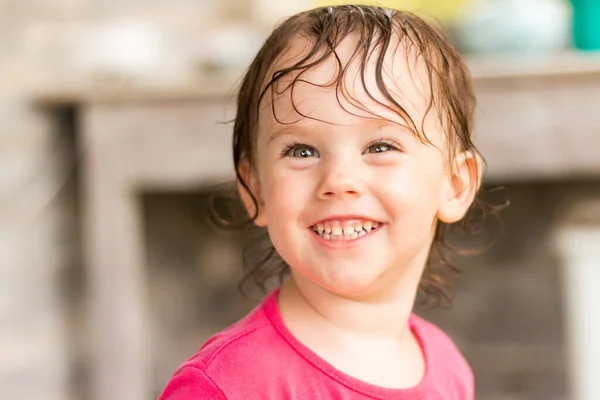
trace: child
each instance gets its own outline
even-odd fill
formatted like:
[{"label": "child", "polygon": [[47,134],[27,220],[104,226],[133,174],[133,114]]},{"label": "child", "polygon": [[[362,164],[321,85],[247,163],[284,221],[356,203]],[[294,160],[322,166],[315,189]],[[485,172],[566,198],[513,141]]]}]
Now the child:
[{"label": "child", "polygon": [[[289,278],[249,315],[212,338],[177,371],[164,390],[160,400],[226,399],[247,400],[388,399],[473,400],[474,385],[472,371],[450,339],[433,325],[411,314],[419,287],[431,291],[432,279],[421,278],[433,245],[439,243],[444,226],[463,220],[479,189],[481,162],[471,140],[474,100],[468,71],[457,53],[434,28],[412,14],[368,6],[336,6],[304,12],[285,20],[269,37],[248,70],[240,90],[234,132],[234,157],[240,195],[255,225],[267,228],[274,247],[289,269]],[[253,271],[264,277],[263,265]]]}]

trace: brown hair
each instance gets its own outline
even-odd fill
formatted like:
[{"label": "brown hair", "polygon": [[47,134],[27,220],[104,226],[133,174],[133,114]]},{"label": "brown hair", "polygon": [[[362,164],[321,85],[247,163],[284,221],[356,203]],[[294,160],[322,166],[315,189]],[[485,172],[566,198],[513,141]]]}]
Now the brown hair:
[{"label": "brown hair", "polygon": [[[257,211],[259,204],[238,171],[243,160],[254,166],[254,154],[260,105],[267,93],[279,94],[292,89],[304,72],[332,57],[337,61],[338,73],[334,84],[338,93],[374,117],[379,117],[350,97],[343,85],[345,70],[350,63],[342,65],[335,48],[350,34],[356,35],[358,39],[352,59],[360,62],[360,76],[363,88],[374,101],[401,116],[423,143],[430,143],[422,128],[423,121],[415,122],[395,99],[384,83],[384,59],[395,43],[407,47],[407,57],[414,57],[425,66],[429,80],[429,102],[427,114],[433,109],[439,116],[451,147],[451,156],[457,151],[471,151],[479,155],[471,139],[475,102],[469,73],[459,54],[446,40],[440,31],[420,18],[410,13],[377,7],[349,5],[345,6],[324,7],[300,13],[284,21],[273,31],[260,50],[242,80],[237,99],[238,108],[233,131],[233,155],[237,179],[251,197]],[[451,287],[439,274],[438,265],[444,265],[454,271],[459,271],[451,265],[445,254],[445,250],[458,251],[446,242],[447,225],[439,221],[427,266],[419,287],[426,300],[433,298],[436,303],[451,302]],[[245,276],[241,284],[252,281],[264,288],[266,281],[275,276],[282,277],[290,270],[267,239],[267,246],[249,248],[245,255]],[[299,37],[307,38],[312,45],[299,60],[292,65],[276,70],[271,69],[289,47],[290,41]],[[371,57],[376,57],[375,77],[378,89],[388,103],[375,99],[365,85],[365,66]],[[294,79],[281,90],[278,85],[283,77],[292,75]],[[462,220],[462,227],[468,229],[473,217],[468,216]],[[484,215],[491,209],[482,202],[476,201]],[[303,114],[296,108],[301,117],[311,118]],[[248,222],[252,222],[256,217],[256,212]]]}]

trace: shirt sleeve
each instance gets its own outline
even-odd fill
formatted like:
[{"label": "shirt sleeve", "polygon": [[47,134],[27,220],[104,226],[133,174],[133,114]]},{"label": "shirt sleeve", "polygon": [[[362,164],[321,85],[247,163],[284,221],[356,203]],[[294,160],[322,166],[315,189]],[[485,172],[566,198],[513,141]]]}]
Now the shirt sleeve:
[{"label": "shirt sleeve", "polygon": [[467,386],[467,400],[474,400],[475,394],[475,384],[474,375],[471,369],[469,367],[468,377],[469,375]]},{"label": "shirt sleeve", "polygon": [[227,400],[227,398],[217,385],[200,369],[192,367],[185,367],[177,372],[168,383],[158,400]]}]

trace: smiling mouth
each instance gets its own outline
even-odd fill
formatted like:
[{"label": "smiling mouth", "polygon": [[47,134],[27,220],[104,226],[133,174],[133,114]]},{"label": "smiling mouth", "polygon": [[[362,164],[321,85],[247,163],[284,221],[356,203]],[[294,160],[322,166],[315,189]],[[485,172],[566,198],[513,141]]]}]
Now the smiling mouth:
[{"label": "smiling mouth", "polygon": [[339,240],[349,241],[358,239],[367,235],[375,230],[382,225],[380,222],[365,220],[352,220],[350,221],[324,221],[311,227],[314,233],[326,240],[330,240],[334,241]]}]

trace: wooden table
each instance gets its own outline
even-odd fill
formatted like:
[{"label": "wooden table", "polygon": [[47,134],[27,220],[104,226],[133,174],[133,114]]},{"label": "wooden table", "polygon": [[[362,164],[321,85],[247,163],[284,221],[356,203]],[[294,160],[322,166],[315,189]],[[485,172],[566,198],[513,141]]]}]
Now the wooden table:
[{"label": "wooden table", "polygon": [[[151,395],[148,331],[149,313],[145,291],[145,267],[138,195],[142,189],[157,188],[187,190],[233,179],[230,127],[215,123],[233,118],[234,105],[226,98],[235,81],[235,76],[208,77],[195,82],[184,82],[163,87],[103,86],[46,88],[36,95],[37,102],[51,109],[67,106],[75,109],[82,160],[84,259],[88,277],[92,341],[94,360],[92,393],[94,400],[149,400]],[[531,60],[503,58],[470,59],[479,105],[476,142],[489,163],[486,181],[504,183],[522,181],[556,180],[579,177],[600,178],[600,57],[571,54]]]}]

